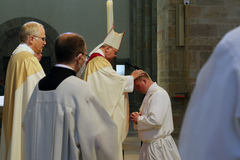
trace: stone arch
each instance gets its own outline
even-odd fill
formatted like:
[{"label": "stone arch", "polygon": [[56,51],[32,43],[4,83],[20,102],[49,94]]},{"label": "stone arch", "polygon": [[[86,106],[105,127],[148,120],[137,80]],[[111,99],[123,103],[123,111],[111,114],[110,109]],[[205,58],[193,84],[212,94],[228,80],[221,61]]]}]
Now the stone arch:
[{"label": "stone arch", "polygon": [[50,69],[53,64],[55,64],[54,45],[55,40],[58,35],[58,32],[50,25],[42,20],[30,17],[21,17],[17,18],[11,19],[5,22],[0,25],[1,30],[0,31],[0,65],[1,63],[0,67],[0,79],[5,79],[6,69],[8,59],[11,55],[14,49],[18,46],[20,42],[18,36],[19,31],[22,25],[30,21],[35,21],[40,23],[44,26],[47,40],[46,39],[47,45],[44,47],[43,52],[43,57],[41,61],[41,63],[46,73],[49,72]]}]

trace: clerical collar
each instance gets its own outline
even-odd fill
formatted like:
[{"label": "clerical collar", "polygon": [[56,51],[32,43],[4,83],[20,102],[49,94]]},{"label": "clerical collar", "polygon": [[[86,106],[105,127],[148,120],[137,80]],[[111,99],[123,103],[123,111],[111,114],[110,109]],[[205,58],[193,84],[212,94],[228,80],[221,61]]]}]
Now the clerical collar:
[{"label": "clerical collar", "polygon": [[105,55],[101,49],[99,49],[94,53],[98,53],[101,54],[104,58],[105,56]]},{"label": "clerical collar", "polygon": [[158,86],[156,82],[154,82],[148,89],[146,95],[148,95],[152,93],[156,88]]},{"label": "clerical collar", "polygon": [[55,64],[55,67],[59,67],[66,68],[70,69],[74,71],[72,68],[66,65],[62,64]]},{"label": "clerical collar", "polygon": [[27,51],[33,54],[34,56],[35,52],[27,45],[28,44],[23,43],[19,44],[19,46],[13,51],[12,55],[14,55],[23,51]]}]

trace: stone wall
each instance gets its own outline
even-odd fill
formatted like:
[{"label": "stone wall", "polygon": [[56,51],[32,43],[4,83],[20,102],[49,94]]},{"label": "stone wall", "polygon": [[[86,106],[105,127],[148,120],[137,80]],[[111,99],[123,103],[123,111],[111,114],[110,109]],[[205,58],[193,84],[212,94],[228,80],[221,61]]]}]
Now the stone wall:
[{"label": "stone wall", "polygon": [[197,74],[208,58],[211,54],[216,45],[226,32],[240,25],[240,1],[236,0],[213,0],[209,1],[205,0],[192,0],[189,6],[185,7],[186,19],[186,52],[187,64],[186,62],[187,84],[187,89],[191,92],[195,83]]},{"label": "stone wall", "polygon": [[158,63],[157,70],[157,80],[159,85],[166,89],[171,97],[175,130],[173,136],[177,137],[179,134],[184,115],[189,99],[188,97],[184,98],[175,98],[175,93],[187,93],[190,97],[195,84],[197,75],[200,70],[214,49],[216,45],[226,32],[240,25],[240,0],[190,0],[190,5],[184,7],[185,16],[184,17],[185,21],[184,36],[184,46],[176,46],[176,6],[179,4],[183,4],[183,0],[157,0],[157,59]]},{"label": "stone wall", "polygon": [[185,110],[188,99],[184,98],[174,98],[175,94],[183,93],[188,92],[186,85],[186,79],[185,81],[186,73],[185,66],[186,62],[185,55],[185,46],[176,46],[176,6],[184,1],[180,0],[170,1],[168,0],[158,0],[157,3],[157,52],[158,68],[157,72],[158,76],[157,81],[160,86],[167,90],[171,99],[173,116],[174,122],[174,131],[172,135],[175,137],[178,137],[180,130],[181,124],[183,119],[183,115]]}]

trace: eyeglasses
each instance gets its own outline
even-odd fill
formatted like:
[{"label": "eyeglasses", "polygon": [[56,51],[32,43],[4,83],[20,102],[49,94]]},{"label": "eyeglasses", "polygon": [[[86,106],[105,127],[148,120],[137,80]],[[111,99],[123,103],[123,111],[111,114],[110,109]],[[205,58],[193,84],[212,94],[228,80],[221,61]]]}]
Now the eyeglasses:
[{"label": "eyeglasses", "polygon": [[78,53],[76,57],[80,56],[78,55],[80,54],[85,55],[86,56],[86,60],[90,59],[88,58],[90,57],[86,54],[82,52],[79,52],[79,54]]},{"label": "eyeglasses", "polygon": [[43,39],[42,40],[42,41],[46,41],[47,38],[45,37],[41,37],[33,35],[35,37]]}]

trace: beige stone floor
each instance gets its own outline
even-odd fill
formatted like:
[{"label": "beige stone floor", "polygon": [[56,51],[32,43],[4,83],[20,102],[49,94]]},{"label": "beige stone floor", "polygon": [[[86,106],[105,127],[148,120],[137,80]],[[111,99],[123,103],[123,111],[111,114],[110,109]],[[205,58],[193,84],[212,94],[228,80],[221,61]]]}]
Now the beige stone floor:
[{"label": "beige stone floor", "polygon": [[141,143],[140,139],[138,137],[137,132],[133,131],[134,132],[130,132],[125,140],[123,144],[124,154],[124,160],[138,160],[139,158],[139,154]]}]

